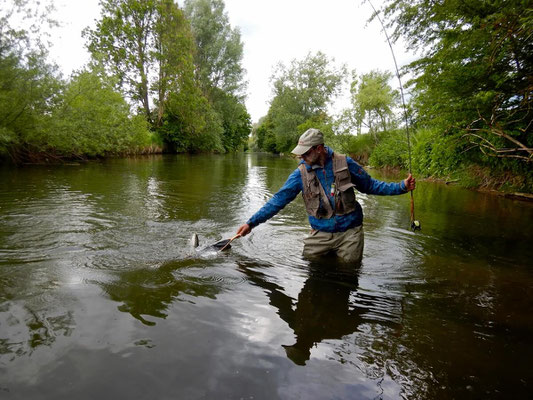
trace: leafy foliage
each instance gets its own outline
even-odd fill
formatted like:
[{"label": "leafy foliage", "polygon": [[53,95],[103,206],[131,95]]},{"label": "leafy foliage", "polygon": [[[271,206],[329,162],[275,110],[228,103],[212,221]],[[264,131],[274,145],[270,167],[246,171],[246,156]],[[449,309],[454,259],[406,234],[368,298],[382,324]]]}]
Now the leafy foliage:
[{"label": "leafy foliage", "polygon": [[[41,0],[35,4],[33,0],[0,0],[0,57],[5,57],[9,54],[16,54],[19,58],[24,58],[37,53],[44,55],[46,54],[47,43],[44,42],[48,34],[42,30],[43,26],[52,28],[58,25],[57,21],[50,17],[51,13],[54,9],[54,4],[53,0]],[[13,21],[23,22],[24,27],[16,26],[17,22]]]},{"label": "leafy foliage", "polygon": [[[150,134],[143,118],[130,117],[129,106],[120,94],[113,90],[111,82],[98,70],[81,72],[72,77],[68,83],[59,78],[55,67],[46,62],[47,55],[41,42],[30,39],[32,33],[3,26],[0,43],[0,156],[8,157],[16,162],[31,161],[40,161],[46,158],[95,156],[113,153],[136,151],[150,145]],[[30,6],[27,1],[16,1],[15,6]],[[39,21],[46,21],[46,14],[39,16]],[[34,15],[31,8],[25,8],[27,14]]]},{"label": "leafy foliage", "polygon": [[[157,126],[161,124],[169,91],[179,89],[182,77],[193,72],[192,53],[194,49],[193,40],[188,23],[185,19],[183,13],[172,0],[102,0],[100,4],[102,8],[102,16],[94,30],[86,30],[84,34],[88,40],[88,47],[94,58],[103,63],[111,75],[118,77],[118,86],[129,97],[140,104],[147,120]],[[157,99],[158,113],[155,119],[151,99]]]},{"label": "leafy foliage", "polygon": [[214,111],[206,97],[202,95],[198,86],[192,85],[185,90],[171,93],[163,120],[163,124],[157,129],[162,138],[173,151],[181,152],[218,151],[223,152],[221,138],[223,130],[222,123],[218,114]]},{"label": "leafy foliage", "polygon": [[204,94],[211,98],[211,92],[217,89],[233,96],[238,96],[246,87],[244,80],[244,70],[241,64],[243,55],[243,46],[239,29],[232,28],[222,0],[186,0],[184,9],[191,25],[197,47],[195,55],[195,62],[198,79]]},{"label": "leafy foliage", "polygon": [[85,31],[93,58],[104,65],[109,74],[118,78],[117,85],[125,94],[139,105],[147,120],[164,141],[168,150],[177,151],[226,151],[235,150],[243,146],[251,129],[248,114],[238,94],[243,89],[242,46],[238,29],[231,29],[222,0],[200,0],[186,2],[186,13],[171,0],[101,0],[102,16],[95,29]]},{"label": "leafy foliage", "polygon": [[264,137],[258,139],[257,143],[263,144],[263,149],[275,147],[275,152],[285,152],[293,148],[299,135],[298,127],[313,118],[324,119],[327,114],[327,107],[339,92],[346,73],[346,67],[336,67],[331,65],[331,61],[320,51],[316,55],[309,54],[301,61],[293,60],[289,67],[280,63],[271,78],[274,96],[271,102],[267,116],[263,123],[267,124],[264,129],[256,131]]},{"label": "leafy foliage", "polygon": [[39,54],[33,54],[23,60],[14,55],[0,59],[0,153],[8,154],[13,158],[17,158],[19,150],[29,150],[40,147],[43,141],[41,134],[46,122],[45,116],[50,112],[53,106],[54,96],[61,86],[60,81],[55,77],[53,67],[47,64]]},{"label": "leafy foliage", "polygon": [[417,131],[412,140],[413,146],[412,154],[413,160],[413,169],[416,173],[427,176],[435,176],[440,177],[451,176],[458,167],[465,161],[464,144],[461,140],[460,135],[452,135],[442,136],[437,128],[431,129],[421,129]]},{"label": "leafy foliage", "polygon": [[58,105],[53,109],[49,118],[48,129],[42,134],[46,141],[46,146],[63,155],[89,156],[122,153],[143,149],[151,144],[150,134],[145,119],[141,116],[130,117],[130,111],[129,106],[120,93],[114,91],[112,82],[101,77],[98,71],[83,71],[73,76],[58,101]]},{"label": "leafy foliage", "polygon": [[[390,0],[384,10],[390,25],[394,27],[394,38],[404,37],[411,48],[421,51],[423,56],[409,66],[415,77],[412,82],[417,119],[420,125],[437,127],[442,130],[460,133],[463,141],[473,144],[472,149],[476,148],[488,156],[533,162],[531,123],[533,119],[531,91],[531,77],[533,73],[533,40],[533,17],[529,3],[519,0],[501,0],[491,1],[471,0],[442,2]],[[509,161],[494,162],[494,166],[509,167]]]},{"label": "leafy foliage", "polygon": [[213,105],[222,121],[223,132],[221,136],[222,144],[225,151],[241,150],[247,141],[251,131],[251,119],[245,107],[238,98],[221,90],[216,90],[215,100]]},{"label": "leafy foliage", "polygon": [[266,117],[262,117],[259,121],[257,125],[253,127],[252,136],[255,147],[253,148],[256,150],[261,150],[273,153],[277,152],[276,151],[276,142],[275,137],[273,131],[273,126],[271,121]]},{"label": "leafy foliage", "polygon": [[380,133],[379,140],[379,144],[374,149],[369,159],[369,163],[373,166],[378,167],[387,167],[387,166],[403,168],[408,168],[408,153],[407,142],[404,130],[394,130],[392,131],[384,131]]},{"label": "leafy foliage", "polygon": [[27,1],[16,1],[11,8],[7,7],[1,10],[0,24],[0,156],[11,158],[17,160],[28,152],[32,152],[43,144],[41,133],[46,122],[45,116],[49,114],[54,104],[54,97],[61,87],[61,81],[57,78],[56,67],[46,62],[46,52],[43,44],[38,40],[33,40],[32,35],[39,31],[28,32],[22,29],[16,29],[9,25],[11,16],[17,12],[28,18],[35,18],[35,24],[43,23],[46,19],[46,14],[42,15],[32,13],[27,7]]},{"label": "leafy foliage", "polygon": [[340,133],[342,134],[337,134],[332,138],[328,140],[328,144],[337,151],[349,155],[358,162],[363,165],[367,165],[370,156],[376,146],[375,140],[371,135],[367,134],[354,135]]},{"label": "leafy foliage", "polygon": [[101,60],[103,64],[107,66],[109,74],[119,77],[120,87],[125,88],[125,93],[135,101],[140,103],[149,122],[152,118],[151,107],[149,97],[151,83],[148,76],[150,69],[154,68],[156,62],[153,52],[156,39],[153,29],[157,20],[155,3],[151,1],[121,0],[102,0],[100,3],[102,15],[94,30],[84,30],[84,35],[89,41],[88,47],[94,58]]},{"label": "leafy foliage", "polygon": [[345,110],[343,117],[347,123],[347,129],[355,131],[361,135],[363,126],[377,141],[377,132],[392,129],[396,124],[396,119],[394,113],[394,108],[399,100],[399,96],[398,92],[392,89],[388,83],[392,76],[391,72],[382,72],[378,70],[374,70],[366,74],[363,74],[358,78],[354,70],[352,73],[352,82],[350,86],[351,100],[352,105],[351,109]]},{"label": "leafy foliage", "polygon": [[190,21],[196,44],[195,63],[196,78],[204,96],[208,99],[214,111],[218,113],[218,117],[222,125],[221,140],[224,151],[234,151],[242,148],[247,142],[251,129],[250,117],[243,103],[243,93],[246,87],[244,79],[244,70],[242,66],[243,46],[238,28],[232,28],[224,8],[224,2],[220,0],[188,0],[185,4],[185,12]]}]

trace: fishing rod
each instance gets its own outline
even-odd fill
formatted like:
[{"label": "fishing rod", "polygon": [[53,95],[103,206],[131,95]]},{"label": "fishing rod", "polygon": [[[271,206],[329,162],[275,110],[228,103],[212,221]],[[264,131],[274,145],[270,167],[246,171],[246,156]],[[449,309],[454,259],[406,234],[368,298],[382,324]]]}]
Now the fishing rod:
[{"label": "fishing rod", "polygon": [[[374,12],[374,14],[377,18],[381,25],[389,46],[392,55],[399,84],[400,91],[404,115],[405,123],[405,127],[407,139],[408,149],[408,162],[409,174],[412,175],[411,166],[412,168],[411,145],[410,138],[408,114],[406,105],[404,95],[403,87],[396,59],[392,44],[384,24],[377,11],[370,0],[367,0]],[[414,231],[421,230],[421,225],[419,221],[415,219],[415,215],[414,198],[413,189],[410,192],[410,201],[411,199],[410,207],[411,229]]]}]

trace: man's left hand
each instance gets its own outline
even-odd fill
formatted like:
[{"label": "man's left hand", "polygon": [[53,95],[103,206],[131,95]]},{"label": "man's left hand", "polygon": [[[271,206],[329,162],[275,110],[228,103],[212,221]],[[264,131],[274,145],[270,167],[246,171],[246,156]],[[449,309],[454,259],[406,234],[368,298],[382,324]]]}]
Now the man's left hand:
[{"label": "man's left hand", "polygon": [[409,174],[407,178],[403,181],[406,189],[407,191],[411,191],[415,189],[416,187],[416,181],[414,177],[410,174]]}]

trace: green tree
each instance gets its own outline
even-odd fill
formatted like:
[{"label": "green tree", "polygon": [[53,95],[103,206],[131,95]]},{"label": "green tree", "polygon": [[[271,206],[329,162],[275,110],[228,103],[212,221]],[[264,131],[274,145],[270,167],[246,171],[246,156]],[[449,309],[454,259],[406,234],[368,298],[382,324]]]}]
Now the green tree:
[{"label": "green tree", "polygon": [[246,143],[251,132],[251,118],[246,108],[238,98],[223,91],[219,90],[214,103],[214,108],[220,116],[222,123],[223,131],[222,138],[222,145],[226,151],[241,150]]},{"label": "green tree", "polygon": [[252,133],[252,137],[255,144],[256,149],[274,153],[276,150],[276,146],[275,137],[273,133],[273,129],[271,121],[265,116],[259,119],[258,123],[253,127]]},{"label": "green tree", "polygon": [[[56,67],[47,62],[46,46],[41,42],[40,27],[48,23],[53,24],[48,18],[50,7],[44,7],[42,12],[32,5],[30,1],[15,0],[2,2],[0,9],[0,156],[9,157],[15,161],[27,160],[41,148],[42,142],[42,131],[46,121],[45,116],[49,114],[55,102],[55,94],[60,90],[61,86]],[[27,23],[26,28],[16,27],[11,24],[15,20],[21,20]]]},{"label": "green tree", "polygon": [[393,90],[388,83],[392,76],[390,72],[382,72],[378,70],[374,70],[366,74],[362,74],[359,80],[354,79],[350,87],[353,118],[357,126],[357,134],[361,133],[363,125],[377,142],[377,132],[392,129],[395,125],[395,121],[394,108],[399,99],[399,95],[397,91]]},{"label": "green tree", "polygon": [[43,42],[49,35],[41,29],[47,27],[51,28],[59,25],[57,21],[50,17],[54,9],[54,4],[53,0],[42,0],[38,2],[30,0],[0,0],[0,56],[15,53],[21,57],[37,53],[46,54],[46,43]]},{"label": "green tree", "polygon": [[60,89],[61,84],[56,75],[54,67],[48,64],[41,54],[34,54],[20,59],[16,54],[0,57],[0,154],[8,155],[15,161],[22,161],[40,150],[43,144],[42,131],[46,121],[44,117],[50,113],[55,101],[55,95]]},{"label": "green tree", "polygon": [[160,126],[165,110],[165,106],[171,92],[180,92],[195,84],[193,73],[194,69],[194,60],[195,46],[189,23],[186,19],[184,14],[172,0],[165,0],[158,3],[158,13],[159,17],[156,26],[156,46],[157,50],[155,54],[158,64],[158,71],[159,75],[155,85],[157,92],[157,102],[158,116],[156,125]]},{"label": "green tree", "polygon": [[221,139],[223,132],[222,122],[219,114],[215,111],[206,97],[202,94],[200,89],[192,78],[183,82],[185,84],[180,91],[172,91],[169,96],[168,104],[165,112],[162,125],[157,130],[167,144],[173,151],[184,152],[224,151]]},{"label": "green tree", "polygon": [[[404,37],[411,48],[420,52],[421,58],[410,64],[409,68],[413,74],[414,102],[417,112],[417,122],[422,126],[437,127],[443,132],[456,135],[456,139],[469,142],[488,156],[511,160],[533,161],[533,136],[531,132],[532,111],[531,80],[533,73],[533,13],[529,2],[520,0],[501,0],[489,1],[475,0],[432,2],[424,0],[388,0],[383,10],[389,26],[394,28],[393,38]],[[507,161],[506,167],[514,165]]]},{"label": "green tree", "polygon": [[57,105],[52,111],[49,117],[48,129],[43,133],[43,137],[46,141],[46,147],[59,155],[80,157],[122,153],[139,151],[151,144],[149,131],[146,120],[141,116],[131,117],[130,107],[120,93],[114,90],[114,82],[105,76],[100,70],[80,72],[73,76],[60,97]]},{"label": "green tree", "polygon": [[231,27],[223,0],[186,0],[184,10],[191,24],[197,47],[195,58],[198,79],[205,95],[212,100],[212,91],[220,90],[230,95],[239,97],[247,86],[244,80],[244,70],[242,66],[243,46],[239,29]]},{"label": "green tree", "polygon": [[222,0],[187,0],[185,4],[185,13],[190,21],[197,48],[195,55],[195,66],[196,76],[203,93],[210,102],[213,108],[219,115],[223,130],[221,139],[224,151],[231,151],[241,149],[246,142],[251,131],[250,117],[243,103],[243,93],[246,87],[244,79],[244,70],[242,66],[243,48],[239,28],[232,28]]},{"label": "green tree", "polygon": [[[139,103],[147,120],[156,126],[161,124],[167,100],[171,91],[179,90],[183,79],[188,79],[187,75],[192,73],[194,44],[188,23],[184,17],[183,13],[172,0],[101,0],[102,15],[94,30],[86,30],[84,34],[88,41],[88,47],[94,58],[102,62],[106,67],[109,73],[118,77],[120,86],[130,98]],[[155,117],[152,105],[154,99],[158,109]]]},{"label": "green tree", "polygon": [[273,136],[275,137],[276,151],[281,152],[289,151],[297,140],[298,134],[298,126],[313,118],[325,118],[328,106],[339,93],[346,74],[345,66],[336,67],[332,64],[334,60],[329,60],[323,53],[319,52],[315,55],[309,54],[301,61],[293,60],[288,68],[280,63],[271,78],[274,96],[271,102],[265,123],[271,126]]}]

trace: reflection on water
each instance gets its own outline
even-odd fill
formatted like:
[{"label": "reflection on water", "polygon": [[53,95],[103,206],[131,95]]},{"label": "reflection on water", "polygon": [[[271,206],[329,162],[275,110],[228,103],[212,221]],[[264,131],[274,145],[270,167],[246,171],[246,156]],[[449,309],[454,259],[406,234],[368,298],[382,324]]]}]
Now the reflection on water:
[{"label": "reflection on water", "polygon": [[21,306],[17,304],[9,303],[4,303],[0,312],[2,316],[2,337],[0,340],[0,355],[11,361],[16,357],[30,357],[36,349],[41,346],[52,346],[58,336],[70,336],[75,328],[72,311],[67,311],[61,315],[48,315],[32,309],[31,306]]},{"label": "reflection on water", "polygon": [[279,188],[296,165],[295,159],[255,155],[159,156],[68,166],[0,168],[0,394],[11,399],[124,397],[147,398],[248,398],[263,399],[324,398],[384,399],[411,398],[525,398],[532,392],[533,282],[533,225],[533,204],[421,181],[416,193],[417,216],[425,229],[415,234],[409,230],[409,198],[357,195],[365,211],[365,250],[363,263],[358,269],[344,267],[334,259],[309,262],[301,258],[302,240],[309,228],[300,197],[274,218],[235,242],[230,252],[207,254],[191,248],[188,240],[194,231],[201,237],[201,247],[228,237]]},{"label": "reflection on water", "polygon": [[181,260],[169,261],[155,267],[127,270],[121,271],[113,282],[94,282],[102,287],[112,300],[120,303],[118,310],[129,313],[144,324],[149,326],[156,325],[155,321],[146,319],[146,315],[165,319],[168,315],[168,308],[176,301],[191,301],[189,297],[204,297],[215,299],[217,295],[227,287],[242,283],[242,278],[234,276],[224,268],[217,265],[220,260],[213,260],[216,254],[209,256],[210,260],[203,258],[188,258]]},{"label": "reflection on water", "polygon": [[[313,262],[309,265],[309,274],[297,298],[293,299],[285,293],[283,287],[269,280],[267,275],[254,264],[239,263],[239,269],[243,271],[252,283],[264,289],[269,299],[269,304],[275,307],[279,316],[284,320],[293,331],[295,336],[295,343],[290,345],[283,345],[288,356],[294,363],[304,366],[310,357],[311,349],[326,339],[339,339],[356,331],[362,322],[369,322],[373,318],[365,318],[365,314],[369,313],[367,306],[371,308],[374,303],[371,296],[357,294],[359,269],[350,265],[336,264],[334,259]],[[389,314],[388,307],[383,307],[383,312]]]}]

